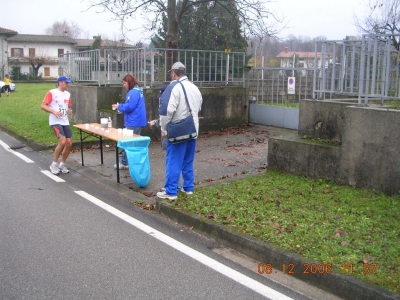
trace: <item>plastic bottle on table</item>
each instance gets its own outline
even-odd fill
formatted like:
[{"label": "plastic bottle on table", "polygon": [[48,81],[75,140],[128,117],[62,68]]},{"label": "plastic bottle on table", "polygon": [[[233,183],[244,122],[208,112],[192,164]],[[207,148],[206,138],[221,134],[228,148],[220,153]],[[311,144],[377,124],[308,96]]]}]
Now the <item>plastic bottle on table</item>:
[{"label": "plastic bottle on table", "polygon": [[110,116],[108,119],[108,128],[111,129],[112,127],[112,121]]}]

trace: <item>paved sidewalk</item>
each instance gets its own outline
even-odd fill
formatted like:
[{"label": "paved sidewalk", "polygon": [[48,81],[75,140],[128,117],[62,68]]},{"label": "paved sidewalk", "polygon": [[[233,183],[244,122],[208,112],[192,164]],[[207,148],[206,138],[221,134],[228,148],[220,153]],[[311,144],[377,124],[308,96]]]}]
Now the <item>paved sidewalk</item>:
[{"label": "paved sidewalk", "polygon": [[[259,172],[265,172],[267,165],[268,139],[268,135],[296,135],[298,131],[261,126],[254,126],[237,129],[227,129],[224,134],[218,133],[203,134],[197,141],[197,148],[195,160],[195,164],[196,186],[203,186],[212,183],[253,175]],[[149,148],[149,154],[151,169],[151,179],[149,184],[144,188],[139,188],[131,178],[128,170],[120,170],[120,184],[132,190],[143,194],[149,197],[153,197],[164,186],[165,172],[165,152],[161,149],[159,141],[152,141]],[[116,181],[116,170],[114,169],[116,150],[114,142],[103,141],[104,146],[103,148],[104,164],[100,165],[100,149],[96,146],[84,150],[84,161],[85,167],[96,172],[105,178]],[[81,164],[81,154],[80,149],[74,149],[69,158],[67,164],[69,166],[73,160],[76,164]]]}]

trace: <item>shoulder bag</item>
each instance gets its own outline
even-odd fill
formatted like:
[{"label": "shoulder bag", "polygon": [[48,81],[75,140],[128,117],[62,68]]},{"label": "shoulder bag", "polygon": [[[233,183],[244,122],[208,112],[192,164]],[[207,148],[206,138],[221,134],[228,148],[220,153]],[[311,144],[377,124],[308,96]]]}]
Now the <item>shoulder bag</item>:
[{"label": "shoulder bag", "polygon": [[167,133],[169,142],[173,144],[184,142],[193,139],[197,138],[197,133],[192,113],[184,86],[180,81],[185,97],[186,103],[189,109],[190,115],[184,119],[178,121],[174,123],[171,122],[167,123]]}]

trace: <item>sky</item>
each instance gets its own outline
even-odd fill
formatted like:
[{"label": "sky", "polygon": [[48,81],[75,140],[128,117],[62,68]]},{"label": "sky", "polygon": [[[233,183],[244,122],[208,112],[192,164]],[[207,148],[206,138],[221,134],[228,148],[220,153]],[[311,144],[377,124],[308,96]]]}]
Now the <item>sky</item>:
[{"label": "sky", "polygon": [[[90,0],[70,0],[63,2],[55,0],[37,0],[33,1],[21,0],[8,1],[8,13],[2,12],[0,16],[0,27],[14,30],[21,34],[45,34],[45,30],[57,21],[62,22],[74,23],[83,30],[84,34],[79,38],[91,38],[99,34],[104,38],[115,40],[122,38],[119,21],[112,21],[113,15],[108,12],[98,13],[100,9],[90,8]],[[360,15],[365,9],[366,0],[269,0],[268,8],[278,16],[285,17],[286,28],[280,32],[279,37],[283,39],[289,35],[313,37],[324,36],[329,40],[343,39],[348,35],[359,35],[354,23],[354,14]],[[131,20],[132,27],[139,28],[126,35],[126,41],[132,44],[139,42],[149,43],[150,34],[140,29],[141,20]]]}]

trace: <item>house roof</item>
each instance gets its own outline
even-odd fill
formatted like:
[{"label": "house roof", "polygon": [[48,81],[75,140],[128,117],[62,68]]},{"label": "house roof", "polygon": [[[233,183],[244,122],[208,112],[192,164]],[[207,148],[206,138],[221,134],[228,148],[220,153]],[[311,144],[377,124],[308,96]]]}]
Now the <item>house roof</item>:
[{"label": "house roof", "polygon": [[76,42],[75,40],[69,37],[63,36],[41,35],[21,34],[17,34],[17,35],[10,37],[6,38],[8,42],[20,42],[41,43],[54,43],[61,44],[59,43],[70,44],[75,44]]},{"label": "house roof", "polygon": [[[114,41],[106,39],[102,39],[101,43],[101,47],[104,48],[134,48],[135,46],[126,43],[121,41]],[[96,39],[75,39],[76,42],[75,47],[81,49],[86,48],[90,48],[91,50],[92,45],[95,40]]]},{"label": "house roof", "polygon": [[12,35],[16,35],[19,33],[16,31],[5,28],[0,27],[0,34]]},{"label": "house roof", "polygon": [[[310,52],[292,51],[287,51],[285,50],[281,52],[275,57],[280,58],[291,58],[295,55],[297,55],[300,57],[298,58],[310,59],[314,59],[315,57],[315,52]],[[321,52],[317,52],[317,57],[320,58],[321,56]]]}]

